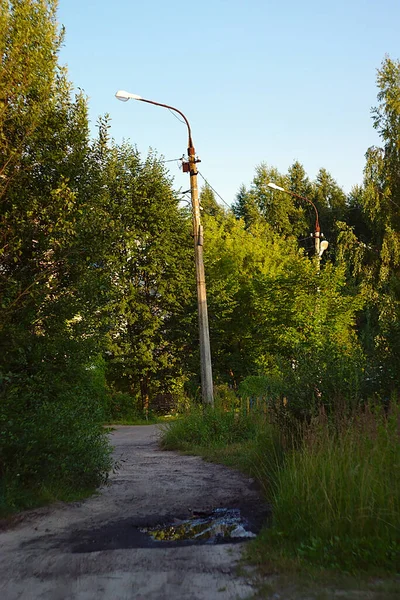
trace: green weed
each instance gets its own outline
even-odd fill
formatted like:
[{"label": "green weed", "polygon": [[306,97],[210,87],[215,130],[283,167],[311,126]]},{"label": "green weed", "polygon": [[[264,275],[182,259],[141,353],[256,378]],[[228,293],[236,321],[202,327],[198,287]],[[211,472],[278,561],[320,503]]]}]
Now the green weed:
[{"label": "green weed", "polygon": [[272,524],[251,547],[258,562],[274,560],[281,564],[286,560],[350,572],[366,571],[376,573],[396,571],[400,562],[400,481],[398,476],[400,463],[400,408],[394,405],[389,413],[368,407],[360,408],[350,416],[341,413],[328,417],[322,409],[317,417],[307,423],[297,424],[297,431],[293,431],[293,422],[287,430],[282,420],[266,419],[263,414],[195,408],[164,430],[161,444],[165,448],[197,453],[208,459],[236,467],[256,478],[273,506]]},{"label": "green weed", "polygon": [[298,556],[328,567],[348,570],[376,568],[395,569],[400,563],[400,481],[398,476],[400,463],[400,412],[398,407],[394,407],[388,416],[381,410],[372,410],[366,407],[348,419],[337,418],[329,422],[323,413],[305,428],[301,447],[288,452],[284,464],[279,470],[273,495],[274,514],[272,535],[280,534],[282,539],[292,547]]},{"label": "green weed", "polygon": [[164,449],[174,449],[187,450],[195,446],[223,446],[254,439],[259,429],[259,423],[255,415],[244,415],[231,410],[226,411],[220,408],[212,409],[208,407],[194,406],[191,410],[179,419],[164,428],[161,444]]}]

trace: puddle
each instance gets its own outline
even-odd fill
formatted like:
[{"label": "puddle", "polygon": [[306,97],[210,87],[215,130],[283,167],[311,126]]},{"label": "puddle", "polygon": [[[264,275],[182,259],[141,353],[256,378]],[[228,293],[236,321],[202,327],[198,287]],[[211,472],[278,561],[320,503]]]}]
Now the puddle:
[{"label": "puddle", "polygon": [[206,542],[211,544],[229,540],[251,538],[256,537],[256,534],[250,531],[248,521],[242,517],[239,509],[232,509],[220,508],[214,510],[210,514],[196,513],[192,518],[184,520],[176,519],[169,523],[152,527],[145,527],[140,529],[141,532],[149,535],[154,540],[158,542],[173,542],[189,540]]},{"label": "puddle", "polygon": [[[159,515],[154,514],[139,518],[126,518],[104,523],[100,527],[74,530],[68,533],[64,540],[57,538],[54,544],[69,547],[73,553],[82,553],[131,548],[163,548],[189,546],[194,545],[239,543],[255,537],[259,529],[257,523],[254,518],[257,508],[252,506],[250,511],[249,507],[243,507],[242,511],[238,508],[219,508],[212,511],[194,511],[189,519],[184,515],[166,516],[161,520]],[[35,539],[34,544],[43,544],[46,537]]]}]

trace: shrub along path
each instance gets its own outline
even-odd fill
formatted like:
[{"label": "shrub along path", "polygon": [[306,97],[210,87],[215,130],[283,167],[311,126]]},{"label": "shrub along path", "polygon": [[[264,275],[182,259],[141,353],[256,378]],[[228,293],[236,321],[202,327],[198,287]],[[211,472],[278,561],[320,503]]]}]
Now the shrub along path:
[{"label": "shrub along path", "polygon": [[85,501],[58,505],[24,513],[15,522],[4,527],[0,534],[0,599],[5,600],[66,600],[136,599],[157,600],[176,598],[183,600],[220,600],[249,597],[253,591],[250,580],[236,574],[236,566],[244,543],[213,545],[178,545],[154,547],[154,543],[146,543],[137,528],[192,516],[193,511],[208,511],[218,507],[240,508],[256,528],[265,514],[266,509],[252,481],[239,473],[223,466],[204,462],[201,458],[160,451],[157,442],[157,426],[119,426],[111,433],[119,468],[110,478],[110,485],[102,489],[98,495]]}]

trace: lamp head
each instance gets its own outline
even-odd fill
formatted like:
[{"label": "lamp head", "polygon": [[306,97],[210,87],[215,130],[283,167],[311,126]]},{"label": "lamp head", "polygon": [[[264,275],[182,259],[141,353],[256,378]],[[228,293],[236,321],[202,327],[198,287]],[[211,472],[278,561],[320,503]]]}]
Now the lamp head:
[{"label": "lamp head", "polygon": [[329,247],[329,242],[327,240],[323,240],[320,244],[320,249],[319,254],[320,258],[326,249],[327,251],[328,245]]},{"label": "lamp head", "polygon": [[123,90],[120,90],[116,92],[115,97],[119,100],[125,102],[129,100],[130,99],[141,100],[142,98],[141,96],[134,94],[128,92]]},{"label": "lamp head", "polygon": [[283,188],[271,182],[270,182],[266,185],[269,187],[273,189],[285,192],[286,190]]}]

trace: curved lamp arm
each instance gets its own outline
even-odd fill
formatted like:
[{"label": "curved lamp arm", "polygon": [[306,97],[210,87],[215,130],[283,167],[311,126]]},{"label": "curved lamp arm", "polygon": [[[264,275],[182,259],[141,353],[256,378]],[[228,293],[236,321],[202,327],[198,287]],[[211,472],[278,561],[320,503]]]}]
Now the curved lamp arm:
[{"label": "curved lamp arm", "polygon": [[189,149],[193,148],[193,144],[190,124],[186,116],[178,109],[169,105],[146,99],[138,95],[127,92],[123,90],[119,90],[115,95],[116,98],[124,102],[128,101],[129,99],[133,99],[165,108],[173,111],[179,114],[183,118],[186,125],[188,129],[188,147]]},{"label": "curved lamp arm", "polygon": [[320,232],[319,216],[318,211],[315,205],[311,200],[307,198],[290,191],[271,182],[270,182],[266,185],[269,187],[276,190],[281,191],[301,200],[308,202],[314,209],[316,217],[315,231]]}]

